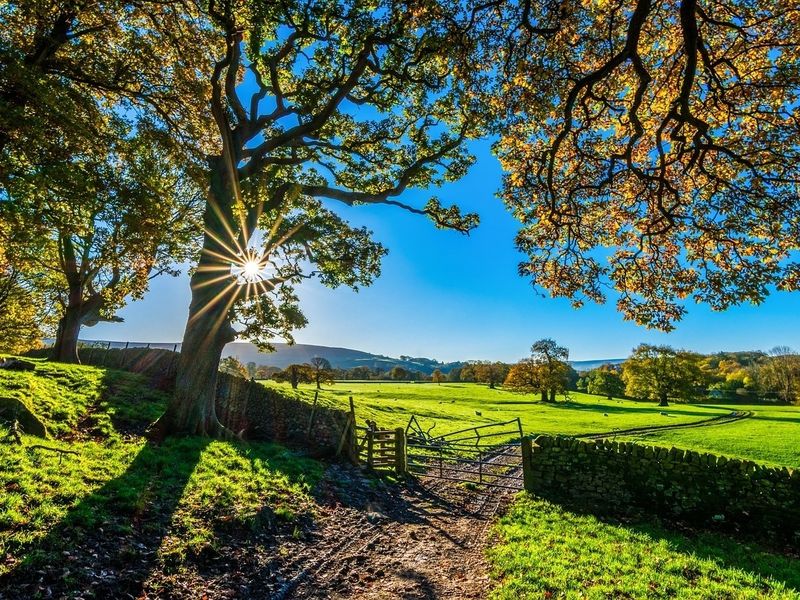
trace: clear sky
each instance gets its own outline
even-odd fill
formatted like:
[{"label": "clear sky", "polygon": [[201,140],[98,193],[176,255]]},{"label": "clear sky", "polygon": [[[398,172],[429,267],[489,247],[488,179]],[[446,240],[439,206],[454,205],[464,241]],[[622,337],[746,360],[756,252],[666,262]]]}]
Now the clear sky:
[{"label": "clear sky", "polygon": [[[528,354],[532,341],[549,336],[570,348],[572,360],[625,357],[640,342],[665,343],[702,352],[747,349],[768,349],[778,344],[800,348],[800,294],[776,293],[758,308],[747,304],[719,314],[700,306],[689,306],[689,314],[671,334],[656,333],[623,320],[611,302],[604,306],[588,305],[576,312],[566,300],[543,297],[516,273],[521,256],[512,245],[517,224],[494,194],[500,187],[501,171],[487,143],[475,143],[472,149],[479,159],[465,179],[433,191],[445,204],[454,202],[481,215],[482,225],[468,237],[454,232],[437,230],[428,219],[391,207],[348,207],[332,204],[352,223],[369,227],[390,252],[383,262],[383,275],[373,286],[356,293],[346,289],[331,290],[316,283],[304,283],[300,289],[301,302],[310,324],[296,334],[296,342],[345,347],[393,356],[406,355],[431,357],[441,360],[490,359],[514,361]],[[185,274],[177,278],[163,277],[154,281],[146,297],[120,311],[124,324],[104,323],[83,331],[83,338],[126,341],[172,342],[181,340],[189,302],[188,279]],[[422,207],[430,193],[411,191],[403,199]]]}]

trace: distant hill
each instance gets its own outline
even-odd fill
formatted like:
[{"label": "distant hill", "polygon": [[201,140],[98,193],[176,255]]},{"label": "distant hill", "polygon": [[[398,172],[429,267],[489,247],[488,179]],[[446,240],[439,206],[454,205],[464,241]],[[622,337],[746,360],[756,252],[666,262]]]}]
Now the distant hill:
[{"label": "distant hill", "polygon": [[[314,357],[325,357],[334,368],[348,369],[360,366],[366,366],[373,369],[389,370],[395,366],[430,374],[437,368],[447,374],[451,369],[465,365],[467,361],[460,361],[445,363],[430,358],[403,356],[397,358],[346,348],[304,344],[289,345],[284,343],[275,343],[276,352],[270,353],[263,353],[253,344],[246,342],[234,342],[227,345],[223,352],[223,357],[234,356],[244,363],[254,362],[258,365],[274,366],[282,369],[292,364],[308,363]],[[577,372],[587,371],[608,364],[620,364],[626,360],[622,358],[576,361],[569,362]],[[129,347],[148,347],[180,350],[180,344],[160,343],[128,342]],[[125,342],[81,340],[82,343],[103,345],[110,344],[113,349],[127,347]],[[53,340],[45,340],[47,344]]]},{"label": "distant hill", "polygon": [[463,364],[462,362],[442,363],[434,359],[403,356],[396,358],[345,348],[303,344],[290,345],[282,343],[274,344],[276,351],[272,353],[262,353],[254,344],[243,342],[234,342],[226,346],[223,352],[223,357],[234,356],[244,363],[253,362],[258,364],[284,368],[292,364],[309,362],[314,357],[326,358],[334,368],[348,369],[360,366],[366,366],[373,369],[389,370],[395,366],[430,374],[438,367],[443,373]]},{"label": "distant hill", "polygon": [[598,368],[604,365],[617,365],[623,363],[627,359],[621,358],[617,358],[615,359],[583,360],[584,361],[570,361],[570,363],[575,370],[579,372],[592,370],[593,369]]}]

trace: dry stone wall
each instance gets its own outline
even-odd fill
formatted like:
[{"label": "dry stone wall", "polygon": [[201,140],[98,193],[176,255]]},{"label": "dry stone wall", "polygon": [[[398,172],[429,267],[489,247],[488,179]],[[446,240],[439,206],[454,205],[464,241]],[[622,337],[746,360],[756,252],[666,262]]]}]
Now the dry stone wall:
[{"label": "dry stone wall", "polygon": [[218,417],[227,427],[249,439],[270,440],[306,447],[312,455],[320,456],[331,455],[337,452],[345,429],[348,429],[342,449],[349,452],[354,442],[352,429],[348,427],[350,412],[317,405],[284,395],[279,392],[252,381],[226,374],[220,373],[218,378],[216,408]]},{"label": "dry stone wall", "polygon": [[674,448],[670,449],[608,440],[582,440],[542,435],[534,439],[526,464],[528,489],[539,496],[602,514],[626,515],[648,513],[712,528],[744,533],[775,543],[800,547],[800,470],[770,467],[753,462]]}]

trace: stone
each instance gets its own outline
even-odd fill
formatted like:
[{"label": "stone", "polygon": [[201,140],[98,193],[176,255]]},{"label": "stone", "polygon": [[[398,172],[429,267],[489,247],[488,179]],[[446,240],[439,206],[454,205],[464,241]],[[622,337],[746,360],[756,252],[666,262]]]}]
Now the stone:
[{"label": "stone", "polygon": [[15,371],[32,371],[36,369],[36,363],[18,358],[9,358],[7,359],[0,360],[0,369],[3,369]]},{"label": "stone", "polygon": [[46,426],[36,414],[22,401],[16,398],[8,397],[0,397],[0,418],[10,423],[16,420],[22,432],[31,435],[42,438],[47,438],[47,433]]}]

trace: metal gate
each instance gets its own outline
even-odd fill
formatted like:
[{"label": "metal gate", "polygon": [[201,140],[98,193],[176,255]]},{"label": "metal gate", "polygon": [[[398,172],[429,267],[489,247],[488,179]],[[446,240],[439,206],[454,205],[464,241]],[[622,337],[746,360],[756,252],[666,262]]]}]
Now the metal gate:
[{"label": "metal gate", "polygon": [[480,425],[437,436],[431,436],[432,427],[426,430],[422,428],[416,417],[412,416],[405,431],[406,443],[407,469],[409,473],[423,477],[432,477],[477,486],[487,486],[518,490],[523,489],[522,455],[521,442],[523,436],[520,418],[504,422]]}]

